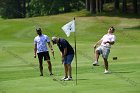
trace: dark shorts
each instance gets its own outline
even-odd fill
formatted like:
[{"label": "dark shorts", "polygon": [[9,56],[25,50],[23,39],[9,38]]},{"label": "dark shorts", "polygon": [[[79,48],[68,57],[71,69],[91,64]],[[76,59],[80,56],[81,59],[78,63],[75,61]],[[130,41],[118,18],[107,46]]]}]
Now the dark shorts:
[{"label": "dark shorts", "polygon": [[47,51],[45,52],[43,52],[37,53],[39,61],[42,61],[44,57],[44,61],[49,60],[50,60],[49,52]]}]

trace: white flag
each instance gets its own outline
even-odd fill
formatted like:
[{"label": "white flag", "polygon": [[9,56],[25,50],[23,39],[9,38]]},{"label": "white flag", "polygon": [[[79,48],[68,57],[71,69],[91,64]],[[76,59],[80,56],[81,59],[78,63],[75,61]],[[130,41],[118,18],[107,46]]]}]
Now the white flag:
[{"label": "white flag", "polygon": [[62,28],[65,33],[67,36],[68,37],[69,37],[71,32],[75,32],[75,20],[73,20],[63,26]]}]

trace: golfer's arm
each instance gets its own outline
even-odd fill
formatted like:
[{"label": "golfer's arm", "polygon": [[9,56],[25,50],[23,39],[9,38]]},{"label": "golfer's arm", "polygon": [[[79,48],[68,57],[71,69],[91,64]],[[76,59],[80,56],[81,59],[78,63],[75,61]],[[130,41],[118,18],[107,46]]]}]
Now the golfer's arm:
[{"label": "golfer's arm", "polygon": [[110,43],[108,44],[112,45],[116,42],[112,41],[113,42],[108,41],[107,43]]},{"label": "golfer's arm", "polygon": [[35,44],[34,51],[34,55],[36,55],[37,49],[37,44]]},{"label": "golfer's arm", "polygon": [[93,46],[96,46],[100,44],[101,44],[102,40],[100,40]]},{"label": "golfer's arm", "polygon": [[63,59],[65,57],[67,52],[67,48],[64,48],[64,52],[60,52],[60,53]]},{"label": "golfer's arm", "polygon": [[64,48],[64,52],[63,57],[65,57],[67,53],[67,48]]},{"label": "golfer's arm", "polygon": [[53,50],[52,46],[50,42],[48,42],[48,45],[51,50]]}]

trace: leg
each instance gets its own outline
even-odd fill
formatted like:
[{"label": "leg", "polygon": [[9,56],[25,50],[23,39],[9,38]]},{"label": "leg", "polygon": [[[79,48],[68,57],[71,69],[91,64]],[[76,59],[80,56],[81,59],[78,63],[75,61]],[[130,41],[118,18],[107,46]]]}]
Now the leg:
[{"label": "leg", "polygon": [[64,68],[65,72],[64,70],[65,74],[65,78],[69,77],[68,76],[68,64],[64,64]]},{"label": "leg", "polygon": [[43,64],[42,60],[39,60],[39,64],[40,72],[41,73],[40,76],[43,76],[43,66],[42,62]]},{"label": "leg", "polygon": [[108,74],[109,73],[108,68],[108,58],[110,51],[110,49],[108,48],[104,48],[102,56],[103,56],[104,64],[105,68],[105,72],[103,73]]},{"label": "leg", "polygon": [[98,61],[100,54],[99,50],[96,50],[95,53],[95,62],[93,62],[93,66],[99,66],[98,63]]},{"label": "leg", "polygon": [[67,80],[68,78],[68,65],[64,63],[64,74],[65,76],[60,80]]},{"label": "leg", "polygon": [[43,76],[43,58],[42,53],[38,53],[39,66],[40,72],[40,76]]},{"label": "leg", "polygon": [[74,56],[74,54],[72,55],[68,55],[67,57],[67,61],[68,65],[67,63],[68,67],[68,77],[69,75],[68,80],[72,80],[72,68],[71,64]]},{"label": "leg", "polygon": [[99,50],[96,50],[95,53],[95,60],[97,63],[100,55]]},{"label": "leg", "polygon": [[108,70],[108,60],[105,58],[103,58],[104,60],[105,69]]},{"label": "leg", "polygon": [[68,69],[69,77],[72,78],[72,69],[71,64],[68,64]]},{"label": "leg", "polygon": [[67,78],[63,80],[72,80],[72,70],[71,63],[73,59],[74,55],[75,54],[70,54],[72,55],[67,55],[67,58],[66,56],[64,64],[65,72],[65,78]]},{"label": "leg", "polygon": [[48,52],[44,52],[44,60],[47,60],[48,65],[48,69],[50,73],[50,75],[54,75],[52,73],[52,65],[50,59],[49,52],[47,51]]},{"label": "leg", "polygon": [[52,68],[51,61],[49,60],[47,60],[48,65],[48,69],[50,73],[50,75],[54,75],[52,73]]}]

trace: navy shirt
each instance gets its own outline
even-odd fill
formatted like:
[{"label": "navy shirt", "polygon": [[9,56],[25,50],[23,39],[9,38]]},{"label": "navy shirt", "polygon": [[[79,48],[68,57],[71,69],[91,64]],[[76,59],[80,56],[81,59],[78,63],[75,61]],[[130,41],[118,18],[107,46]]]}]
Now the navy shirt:
[{"label": "navy shirt", "polygon": [[68,41],[62,38],[59,38],[59,41],[57,45],[62,53],[64,53],[64,48],[67,48],[67,52],[66,56],[72,54],[74,54],[74,51],[72,47],[68,42]]}]

